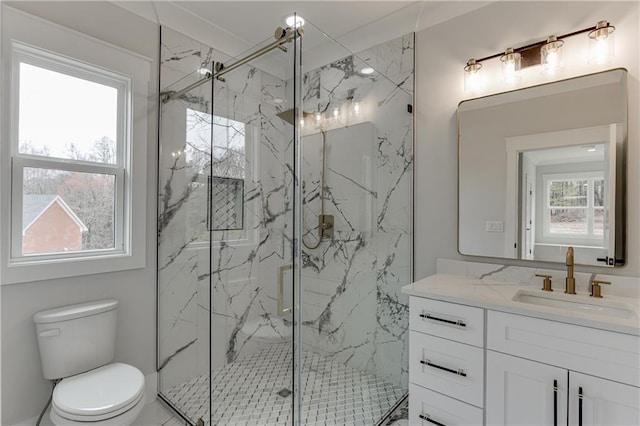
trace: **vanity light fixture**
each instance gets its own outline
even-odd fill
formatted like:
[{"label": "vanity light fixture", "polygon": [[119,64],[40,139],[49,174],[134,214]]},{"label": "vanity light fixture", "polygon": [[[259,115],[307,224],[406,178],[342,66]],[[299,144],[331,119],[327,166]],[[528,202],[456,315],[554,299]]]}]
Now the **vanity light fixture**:
[{"label": "vanity light fixture", "polygon": [[589,63],[595,63],[599,64],[609,61],[613,56],[613,33],[616,29],[607,20],[598,21],[597,25],[562,35],[551,35],[546,40],[533,43],[517,48],[509,48],[503,53],[498,53],[478,59],[469,59],[464,68],[465,84],[465,92],[477,92],[483,89],[483,81],[480,71],[482,67],[482,62],[500,57],[502,70],[502,79],[505,84],[514,84],[520,77],[520,69],[543,64],[543,73],[548,74],[553,74],[562,68],[563,62],[564,39],[588,32],[589,44]]}]

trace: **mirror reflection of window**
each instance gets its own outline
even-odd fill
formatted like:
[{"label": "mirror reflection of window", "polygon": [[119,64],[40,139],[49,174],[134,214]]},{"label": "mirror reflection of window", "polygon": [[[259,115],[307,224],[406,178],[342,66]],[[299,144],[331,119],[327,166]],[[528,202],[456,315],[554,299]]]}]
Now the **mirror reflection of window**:
[{"label": "mirror reflection of window", "polygon": [[544,222],[545,236],[564,236],[573,238],[575,242],[580,242],[584,245],[593,245],[602,246],[604,207],[603,201],[604,193],[604,177],[601,175],[589,177],[576,173],[573,177],[548,175],[544,177],[546,182],[545,189],[545,207]]}]

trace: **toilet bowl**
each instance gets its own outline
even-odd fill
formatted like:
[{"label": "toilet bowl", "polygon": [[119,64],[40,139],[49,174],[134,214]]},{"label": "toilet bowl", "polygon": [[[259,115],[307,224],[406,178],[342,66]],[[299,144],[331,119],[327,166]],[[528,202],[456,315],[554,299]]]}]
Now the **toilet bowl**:
[{"label": "toilet bowl", "polygon": [[98,368],[63,380],[55,387],[52,402],[52,407],[50,416],[55,425],[81,425],[89,422],[93,425],[131,425],[138,416],[145,402],[145,383],[143,374],[134,367],[121,363],[113,363]]},{"label": "toilet bowl", "polygon": [[44,377],[53,380],[61,379],[55,387],[52,396],[50,417],[54,425],[128,426],[134,424],[146,401],[144,376],[137,368],[123,363],[113,362],[115,347],[116,315],[118,301],[110,299],[62,307],[39,312],[34,315]]}]

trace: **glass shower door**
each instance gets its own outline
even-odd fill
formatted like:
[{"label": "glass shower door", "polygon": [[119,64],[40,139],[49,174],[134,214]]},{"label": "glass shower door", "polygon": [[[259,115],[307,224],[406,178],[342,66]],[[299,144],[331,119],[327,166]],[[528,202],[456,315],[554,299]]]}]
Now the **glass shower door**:
[{"label": "glass shower door", "polygon": [[[293,313],[294,169],[294,93],[291,82],[295,37],[285,31],[281,36],[288,37],[281,50],[272,38],[233,59],[170,30],[163,29],[163,74],[175,77],[163,90],[172,99],[162,104],[160,145],[159,280],[159,364],[161,396],[191,423],[230,425],[239,424],[293,424]],[[207,76],[207,71],[217,77],[189,90],[182,89]]]}]

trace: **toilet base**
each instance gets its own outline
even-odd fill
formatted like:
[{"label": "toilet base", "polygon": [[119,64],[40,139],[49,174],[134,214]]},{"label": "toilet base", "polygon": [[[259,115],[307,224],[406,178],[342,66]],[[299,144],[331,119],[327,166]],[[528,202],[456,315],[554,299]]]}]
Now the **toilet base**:
[{"label": "toilet base", "polygon": [[54,425],[59,426],[89,426],[87,425],[96,426],[128,426],[133,425],[135,421],[139,416],[146,402],[146,395],[143,395],[138,404],[137,404],[127,411],[117,416],[99,421],[90,421],[84,422],[75,420],[71,420],[63,417],[57,413],[52,409],[49,416]]}]

